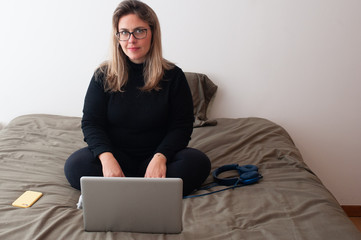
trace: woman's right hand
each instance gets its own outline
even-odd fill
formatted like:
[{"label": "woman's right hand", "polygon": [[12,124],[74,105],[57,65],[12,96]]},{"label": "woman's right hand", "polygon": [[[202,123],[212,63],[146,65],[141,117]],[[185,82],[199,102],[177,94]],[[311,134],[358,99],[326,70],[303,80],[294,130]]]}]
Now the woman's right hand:
[{"label": "woman's right hand", "polygon": [[106,177],[125,177],[125,176],[118,162],[115,158],[112,153],[108,152],[105,152],[99,155],[99,156],[102,166],[103,176]]}]

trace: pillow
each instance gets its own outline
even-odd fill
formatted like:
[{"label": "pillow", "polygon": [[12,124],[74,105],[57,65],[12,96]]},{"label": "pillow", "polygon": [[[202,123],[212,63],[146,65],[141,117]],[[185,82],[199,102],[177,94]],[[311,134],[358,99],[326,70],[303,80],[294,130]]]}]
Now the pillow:
[{"label": "pillow", "polygon": [[194,113],[195,121],[193,127],[199,127],[207,125],[215,125],[218,123],[214,120],[208,120],[207,115],[208,107],[211,100],[215,94],[218,88],[205,74],[189,72],[185,72],[185,75],[192,94],[193,101],[194,107]]}]

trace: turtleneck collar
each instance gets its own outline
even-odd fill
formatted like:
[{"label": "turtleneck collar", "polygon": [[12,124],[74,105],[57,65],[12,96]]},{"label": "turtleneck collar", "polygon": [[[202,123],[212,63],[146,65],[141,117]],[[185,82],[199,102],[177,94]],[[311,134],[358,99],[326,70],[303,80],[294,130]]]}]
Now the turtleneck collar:
[{"label": "turtleneck collar", "polygon": [[143,63],[139,64],[137,64],[133,62],[128,58],[127,57],[128,71],[128,80],[126,88],[127,90],[128,91],[134,88],[134,89],[138,89],[140,87],[144,86],[144,80],[143,71],[144,65]]},{"label": "turtleneck collar", "polygon": [[137,72],[139,71],[143,72],[144,64],[145,63],[141,63],[139,64],[132,62],[127,56],[127,62],[130,69],[129,70]]}]

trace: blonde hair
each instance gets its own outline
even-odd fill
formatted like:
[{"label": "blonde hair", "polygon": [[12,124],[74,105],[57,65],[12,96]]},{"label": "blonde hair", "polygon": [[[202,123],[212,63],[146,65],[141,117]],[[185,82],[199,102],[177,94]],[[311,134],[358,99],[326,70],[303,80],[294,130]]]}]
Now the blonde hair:
[{"label": "blonde hair", "polygon": [[124,16],[130,14],[134,14],[147,23],[150,27],[152,33],[152,37],[150,49],[146,56],[143,73],[145,82],[145,85],[140,89],[143,91],[160,90],[159,83],[164,75],[164,71],[173,68],[174,64],[164,59],[162,55],[161,34],[160,25],[157,16],[153,10],[146,4],[137,0],[125,0],[118,5],[113,14],[112,21],[112,39],[110,60],[102,64],[100,68],[102,72],[106,73],[105,84],[105,90],[113,92],[119,91],[123,91],[123,87],[127,83],[128,79],[127,57],[124,53],[115,34],[118,32],[118,27],[119,19]]}]

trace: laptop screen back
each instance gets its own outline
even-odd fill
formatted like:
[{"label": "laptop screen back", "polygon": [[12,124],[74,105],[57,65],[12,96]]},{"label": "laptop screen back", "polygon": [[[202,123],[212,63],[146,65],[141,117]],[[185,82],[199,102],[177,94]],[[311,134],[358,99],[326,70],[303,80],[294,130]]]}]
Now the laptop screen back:
[{"label": "laptop screen back", "polygon": [[81,187],[83,202],[83,210],[84,226],[86,231],[116,231],[154,233],[178,233],[182,231],[182,179],[178,178],[133,178],[129,177],[121,178],[114,177],[110,178],[100,177],[81,177]]}]

